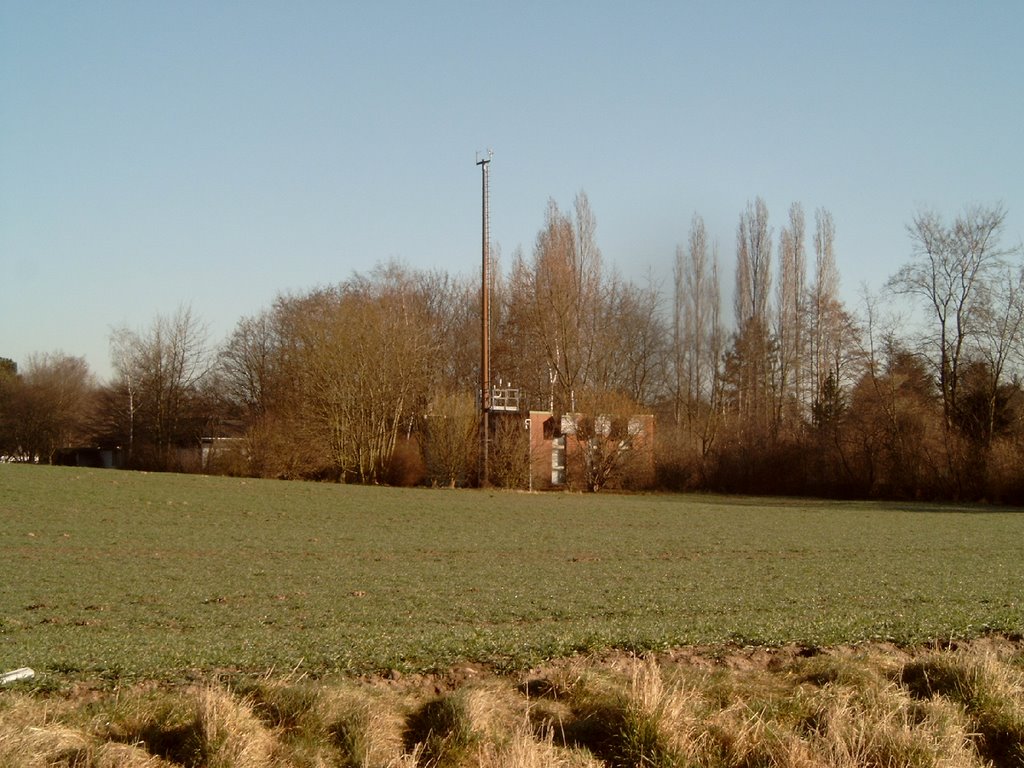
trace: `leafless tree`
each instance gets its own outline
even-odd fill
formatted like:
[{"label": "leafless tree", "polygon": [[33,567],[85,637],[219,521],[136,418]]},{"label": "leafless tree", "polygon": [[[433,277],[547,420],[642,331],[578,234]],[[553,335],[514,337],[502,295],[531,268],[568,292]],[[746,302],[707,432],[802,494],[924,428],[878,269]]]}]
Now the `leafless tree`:
[{"label": "leafless tree", "polygon": [[691,222],[687,248],[677,248],[674,272],[673,351],[672,355],[674,411],[677,425],[684,429],[686,434],[699,440],[699,455],[705,458],[712,447],[717,430],[721,379],[719,365],[723,350],[724,334],[721,322],[721,297],[718,273],[717,250],[710,253],[704,221],[695,213]]},{"label": "leafless tree", "polygon": [[607,294],[606,311],[610,320],[605,325],[604,337],[598,340],[603,350],[595,358],[594,372],[590,377],[591,386],[621,392],[637,403],[650,405],[662,394],[666,359],[668,351],[668,334],[663,324],[660,293],[652,282],[645,287],[613,277],[606,286]]},{"label": "leafless tree", "polygon": [[267,309],[254,316],[242,318],[222,348],[218,357],[220,378],[224,388],[223,394],[227,400],[241,408],[254,419],[265,415],[274,398],[278,375],[277,367],[280,355],[279,344],[273,313]]},{"label": "leafless tree", "polygon": [[924,211],[917,214],[908,228],[913,247],[913,258],[890,279],[889,285],[894,292],[918,298],[932,318],[928,341],[931,351],[929,358],[936,371],[942,402],[946,431],[953,429],[959,404],[961,373],[972,343],[981,333],[984,313],[979,312],[994,280],[1001,274],[1011,251],[1001,246],[1000,239],[1006,216],[1003,206],[975,206],[968,207],[948,226],[937,213]]},{"label": "leafless tree", "polygon": [[777,388],[776,344],[769,315],[772,243],[767,208],[759,196],[741,215],[737,230],[737,255],[735,305],[736,331],[732,347],[727,358],[727,378],[733,409],[745,429],[767,433],[773,422],[772,397]]},{"label": "leafless tree", "polygon": [[571,412],[575,393],[586,387],[601,370],[611,315],[609,311],[609,286],[604,277],[601,254],[595,239],[596,223],[585,194],[580,192],[575,204],[575,217],[561,212],[554,201],[549,201],[544,225],[538,235],[531,261],[521,257],[514,261],[509,285],[510,297],[504,334],[518,334],[520,370],[524,361],[536,359],[534,350],[539,350],[544,371],[532,366],[523,371],[534,392],[547,390],[554,410],[560,412]]},{"label": "leafless tree", "polygon": [[770,327],[768,314],[771,285],[771,271],[772,249],[771,232],[769,227],[767,206],[762,198],[758,197],[753,203],[749,203],[745,212],[741,215],[737,230],[737,255],[735,305],[736,324],[739,329],[755,321],[766,329]]},{"label": "leafless tree", "polygon": [[341,285],[285,302],[280,311],[284,320],[282,351],[292,403],[286,423],[292,426],[292,434],[321,455],[321,472],[332,477],[371,483],[381,482],[386,474],[400,434],[411,434],[417,415],[424,412],[432,363],[441,343],[429,321],[428,299],[417,276],[396,263],[375,269],[368,277],[356,276]]},{"label": "leafless tree", "polygon": [[424,423],[421,440],[428,481],[432,484],[452,487],[469,485],[473,480],[477,467],[479,452],[478,428],[479,424],[478,411],[475,399],[470,392],[456,393],[439,393],[434,395],[423,418]]},{"label": "leafless tree", "polygon": [[800,203],[793,203],[790,208],[788,225],[780,233],[779,263],[779,275],[775,332],[778,343],[778,396],[776,400],[776,421],[782,420],[784,410],[788,408],[796,418],[802,417],[803,395],[803,365],[805,340],[804,325],[806,314],[804,303],[806,296],[806,266],[804,213]]},{"label": "leafless tree", "polygon": [[829,378],[837,376],[833,366],[835,351],[840,342],[841,324],[838,320],[841,306],[838,294],[839,278],[834,252],[835,228],[831,214],[826,209],[818,209],[815,214],[815,277],[809,302],[811,347],[810,361],[812,373],[813,398],[817,399],[821,394]]},{"label": "leafless tree", "polygon": [[515,250],[512,257],[509,271],[498,300],[491,304],[499,307],[495,313],[495,334],[492,347],[492,379],[510,381],[522,390],[525,402],[537,408],[549,408],[553,403],[553,384],[550,379],[547,349],[541,338],[542,330],[535,317],[538,306],[535,295],[535,275],[531,264],[520,248]]},{"label": "leafless tree", "polygon": [[[436,391],[474,393],[480,386],[480,318],[479,275],[475,278],[451,276],[440,271],[419,275],[417,279],[421,284],[417,291],[427,302],[427,319],[443,343],[438,350],[432,370],[433,378],[432,386]],[[500,271],[500,249],[494,244],[490,249],[491,259],[492,296],[491,303],[492,341],[506,303],[504,283]],[[496,367],[492,353],[492,374],[501,375],[502,371]]]},{"label": "leafless tree", "polygon": [[[981,290],[971,319],[977,324],[977,331],[971,340],[970,365],[970,376],[964,376],[968,369],[962,368],[958,409],[958,425],[973,439],[988,447],[996,435],[1001,399],[1005,399],[1009,374],[1018,372],[1024,346],[1024,265],[1005,265],[994,272]],[[966,380],[970,402],[964,402],[964,386]]]},{"label": "leafless tree", "polygon": [[172,316],[158,315],[147,330],[138,332],[121,327],[112,332],[112,347],[115,376],[112,386],[114,402],[120,401],[123,405],[108,413],[108,419],[136,452],[129,460],[139,460],[137,453],[142,441],[148,455],[143,461],[161,469],[177,467],[176,450],[183,445],[190,444],[200,436],[196,432],[206,420],[194,410],[199,385],[212,367],[207,327],[188,306],[183,306]]},{"label": "leafless tree", "polygon": [[505,413],[497,416],[492,422],[491,445],[490,482],[499,487],[524,489],[529,486],[531,461],[529,435],[523,420],[517,414]]},{"label": "leafless tree", "polygon": [[58,353],[31,354],[21,373],[8,372],[0,375],[0,452],[24,461],[50,463],[59,448],[79,446],[89,440],[88,430],[95,401],[95,381],[84,358]]}]

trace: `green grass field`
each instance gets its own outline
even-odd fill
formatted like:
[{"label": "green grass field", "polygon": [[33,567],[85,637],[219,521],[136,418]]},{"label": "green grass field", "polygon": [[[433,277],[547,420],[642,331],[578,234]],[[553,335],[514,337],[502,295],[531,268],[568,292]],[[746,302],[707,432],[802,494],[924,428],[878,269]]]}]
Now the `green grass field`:
[{"label": "green grass field", "polygon": [[613,647],[642,651],[686,644],[835,644],[874,639],[914,642],[998,632],[1024,633],[1024,515],[1019,510],[679,495],[580,495],[378,488],[0,464],[0,584],[0,669],[28,666],[45,672],[127,677],[175,678],[222,669],[327,672],[442,668],[464,659],[511,669],[577,651]]}]

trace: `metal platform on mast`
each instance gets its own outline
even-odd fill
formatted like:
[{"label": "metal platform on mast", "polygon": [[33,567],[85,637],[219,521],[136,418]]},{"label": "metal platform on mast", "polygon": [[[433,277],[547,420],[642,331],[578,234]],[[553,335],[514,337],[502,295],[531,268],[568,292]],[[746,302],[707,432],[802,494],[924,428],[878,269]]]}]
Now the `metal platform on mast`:
[{"label": "metal platform on mast", "polygon": [[492,386],[490,394],[490,410],[493,412],[518,412],[520,409],[520,390],[500,383],[498,386]]}]

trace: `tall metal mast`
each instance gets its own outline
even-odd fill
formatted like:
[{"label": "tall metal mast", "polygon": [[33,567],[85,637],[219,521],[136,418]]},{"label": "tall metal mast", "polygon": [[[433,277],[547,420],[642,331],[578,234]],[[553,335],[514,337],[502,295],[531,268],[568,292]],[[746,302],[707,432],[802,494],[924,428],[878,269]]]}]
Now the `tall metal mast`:
[{"label": "tall metal mast", "polygon": [[475,163],[481,167],[482,175],[482,274],[481,307],[481,408],[482,428],[481,432],[482,472],[480,483],[483,487],[489,486],[489,415],[491,407],[490,356],[489,352],[490,310],[489,295],[490,291],[489,262],[489,164],[494,152],[488,149],[485,156],[481,157],[479,152]]}]

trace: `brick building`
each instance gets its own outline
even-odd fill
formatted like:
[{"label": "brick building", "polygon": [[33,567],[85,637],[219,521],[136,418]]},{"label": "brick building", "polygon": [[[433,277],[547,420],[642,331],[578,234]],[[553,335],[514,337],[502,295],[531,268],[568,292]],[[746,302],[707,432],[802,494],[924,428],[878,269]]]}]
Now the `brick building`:
[{"label": "brick building", "polygon": [[529,425],[531,485],[534,489],[566,487],[574,489],[596,490],[602,487],[617,487],[636,488],[649,486],[654,479],[654,419],[652,415],[634,415],[627,417],[600,415],[591,417],[581,414],[566,414],[558,416],[547,411],[530,411]]}]

